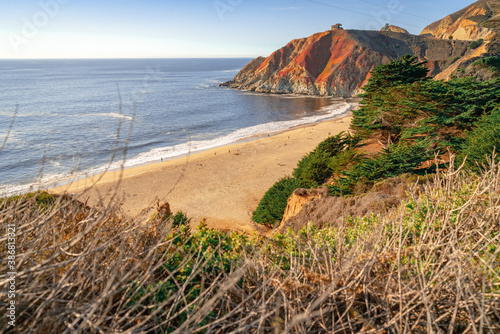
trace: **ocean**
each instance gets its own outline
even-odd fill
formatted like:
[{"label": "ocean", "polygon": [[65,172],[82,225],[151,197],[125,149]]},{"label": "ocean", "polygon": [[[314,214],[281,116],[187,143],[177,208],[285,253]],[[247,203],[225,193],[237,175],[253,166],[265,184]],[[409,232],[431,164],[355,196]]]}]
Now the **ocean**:
[{"label": "ocean", "polygon": [[159,161],[231,143],[236,141],[334,117],[347,111],[349,106],[339,99],[288,95],[271,95],[240,91],[219,87],[219,83],[232,79],[251,59],[238,58],[234,59],[125,59],[87,60],[0,60],[0,197],[53,186],[56,181],[60,183],[114,169],[130,167]]}]

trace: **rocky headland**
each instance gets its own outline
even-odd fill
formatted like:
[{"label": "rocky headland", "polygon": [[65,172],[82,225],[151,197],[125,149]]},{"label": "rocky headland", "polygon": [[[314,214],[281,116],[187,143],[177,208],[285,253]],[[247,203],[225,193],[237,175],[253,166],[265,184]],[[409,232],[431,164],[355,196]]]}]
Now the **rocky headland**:
[{"label": "rocky headland", "polygon": [[232,88],[259,92],[284,94],[289,93],[326,96],[339,96],[344,97],[355,96],[362,92],[362,88],[369,78],[372,68],[408,54],[417,56],[420,61],[426,61],[430,71],[429,75],[439,79],[449,79],[461,68],[471,64],[474,60],[488,55],[497,54],[498,44],[496,29],[500,14],[500,0],[488,1],[482,0],[427,26],[419,35],[409,34],[405,29],[388,24],[380,31],[348,30],[333,26],[332,29],[303,38],[293,40],[267,57],[259,57],[254,59],[236,75],[234,79],[223,84]]}]

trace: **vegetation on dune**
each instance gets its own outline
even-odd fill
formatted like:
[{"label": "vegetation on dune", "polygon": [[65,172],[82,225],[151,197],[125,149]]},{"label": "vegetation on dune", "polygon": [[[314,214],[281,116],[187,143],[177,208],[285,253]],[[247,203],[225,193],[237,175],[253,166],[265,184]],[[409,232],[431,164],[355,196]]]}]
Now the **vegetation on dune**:
[{"label": "vegetation on dune", "polygon": [[[472,129],[479,118],[493,109],[500,103],[500,79],[483,82],[479,82],[472,78],[457,79],[446,82],[433,80],[429,78],[415,77],[413,81],[405,84],[397,83],[387,86],[381,86],[371,87],[371,81],[367,85],[367,93],[362,95],[361,108],[353,112],[352,128],[365,135],[381,138],[388,143],[395,143],[421,136],[431,137],[442,148],[450,145],[457,149],[456,141],[464,136],[463,131]],[[405,64],[407,66],[421,68],[423,64]]]},{"label": "vegetation on dune", "polygon": [[458,160],[462,162],[464,159],[467,168],[477,173],[478,173],[488,167],[488,157],[494,152],[496,153],[495,160],[499,161],[498,155],[500,146],[500,106],[498,106],[490,113],[486,114],[478,121],[477,125],[468,135],[462,146]]},{"label": "vegetation on dune", "polygon": [[291,177],[285,177],[274,184],[266,193],[260,202],[256,210],[253,214],[253,220],[261,224],[272,227],[281,220],[287,205],[287,201],[295,189],[303,187],[308,188],[312,188],[317,187],[326,182],[331,175],[343,169],[347,165],[359,159],[359,155],[357,147],[361,138],[342,133],[339,134],[328,138],[319,144],[316,149],[301,159]]},{"label": "vegetation on dune", "polygon": [[303,185],[296,178],[286,177],[281,179],[277,182],[269,189],[261,200],[255,212],[253,212],[253,220],[259,223],[270,227],[274,226],[276,222],[280,221],[286,208],[288,198],[290,197],[294,190],[301,187]]},{"label": "vegetation on dune", "polygon": [[[473,78],[456,79],[447,82],[428,79],[425,63],[419,63],[414,56],[405,56],[393,62],[375,67],[362,95],[361,107],[353,112],[352,128],[355,135],[342,134],[328,139],[300,161],[293,174],[297,187],[314,188],[326,183],[331,196],[359,195],[369,190],[375,182],[407,173],[414,174],[435,173],[435,157],[450,153],[462,157],[469,156],[466,167],[478,171],[474,166],[484,164],[498,143],[496,116],[500,107],[500,79],[481,82]],[[268,192],[254,214],[254,221],[271,226],[281,219],[286,207],[286,200],[294,190],[289,188],[285,192],[279,193],[280,201],[275,200],[276,192]],[[362,154],[363,140],[379,141],[384,147],[380,153],[367,157]],[[491,66],[496,63],[496,56],[478,61]]]},{"label": "vegetation on dune", "polygon": [[[478,332],[492,333],[500,331],[500,218],[496,209],[500,204],[500,166],[493,163],[479,175],[453,171],[436,175],[432,184],[427,184],[419,195],[413,194],[408,201],[384,215],[349,219],[342,225],[320,230],[311,225],[297,233],[291,231],[268,238],[212,230],[201,224],[195,229],[185,225],[186,217],[181,214],[156,217],[146,226],[138,219],[126,218],[112,207],[104,212],[86,207],[68,197],[60,198],[47,210],[31,198],[3,202],[0,208],[0,221],[18,225],[16,331],[20,333],[99,333],[122,332],[175,333],[179,332],[208,333],[220,332],[306,333],[409,332],[413,333],[446,332],[455,333]],[[0,332],[8,330],[6,317],[1,317]],[[4,285],[8,279],[3,266],[0,280]],[[3,234],[0,246],[5,254],[6,238]],[[177,226],[173,226],[173,216],[181,217]],[[7,307],[3,297],[0,306]]]},{"label": "vegetation on dune", "polygon": [[393,144],[372,158],[362,160],[348,169],[342,172],[342,176],[334,180],[332,185],[328,185],[329,193],[334,196],[340,196],[351,195],[355,193],[357,188],[362,193],[371,188],[372,185],[381,180],[398,176],[407,173],[423,174],[428,169],[417,169],[422,163],[433,157],[429,150],[429,142],[425,139],[411,145],[397,145]]},{"label": "vegetation on dune", "polygon": [[[360,137],[355,137],[345,133],[341,133],[328,138],[319,144],[314,150],[299,161],[297,167],[292,174],[295,179],[299,180],[302,186],[310,188],[316,187],[326,182],[335,170],[336,165],[344,165],[355,159],[355,151],[360,141]],[[349,157],[344,154],[343,159],[338,156],[348,150],[351,153]]]}]

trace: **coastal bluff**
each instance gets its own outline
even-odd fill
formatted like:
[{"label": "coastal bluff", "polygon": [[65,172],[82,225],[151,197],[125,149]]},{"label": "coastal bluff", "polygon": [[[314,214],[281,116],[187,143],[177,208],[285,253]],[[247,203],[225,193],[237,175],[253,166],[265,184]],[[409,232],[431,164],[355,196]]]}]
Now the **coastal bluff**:
[{"label": "coastal bluff", "polygon": [[[405,29],[387,24],[381,31],[349,30],[334,26],[329,30],[306,37],[293,40],[267,57],[257,57],[242,69],[233,79],[222,84],[231,88],[266,93],[285,94],[289,93],[311,95],[349,97],[362,93],[362,88],[370,77],[370,72],[376,65],[385,64],[404,55],[412,55],[417,57],[419,61],[426,61],[430,76],[446,80],[452,77],[461,66],[466,66],[471,62],[492,52],[491,45],[496,43],[497,36],[495,27],[498,17],[499,1],[479,1],[462,10],[426,27],[420,35],[409,34]],[[480,39],[480,46],[472,44]]]}]

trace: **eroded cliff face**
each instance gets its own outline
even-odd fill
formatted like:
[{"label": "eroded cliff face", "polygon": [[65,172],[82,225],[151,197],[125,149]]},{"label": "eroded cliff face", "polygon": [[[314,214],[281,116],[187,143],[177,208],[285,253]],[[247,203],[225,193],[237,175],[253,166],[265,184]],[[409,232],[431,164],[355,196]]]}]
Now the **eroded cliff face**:
[{"label": "eroded cliff face", "polygon": [[[401,56],[409,54],[417,56],[420,61],[427,61],[430,76],[440,79],[448,80],[456,74],[459,69],[465,67],[478,58],[500,53],[500,39],[497,34],[500,24],[500,0],[481,0],[426,27],[419,36],[412,35],[402,28],[390,25],[385,26],[380,32],[336,29],[318,33],[306,38],[297,39],[292,41],[266,58],[260,57],[255,59],[236,75],[234,79],[223,84],[232,88],[269,93],[289,93],[345,97],[358,95],[369,78],[371,69],[375,66],[386,63]],[[483,40],[482,44],[473,46],[472,41]]]},{"label": "eroded cliff face", "polygon": [[305,204],[306,204],[312,200],[315,199],[323,198],[327,196],[327,191],[326,187],[318,189],[304,189],[300,188],[295,190],[290,197],[287,202],[287,206],[282,219],[282,223],[283,223],[294,217],[301,211]]},{"label": "eroded cliff face", "polygon": [[416,185],[413,179],[408,175],[385,180],[375,184],[367,194],[345,198],[341,197],[326,196],[324,189],[315,189],[311,190],[301,189],[297,189],[289,199],[287,205],[286,214],[278,227],[274,232],[286,232],[289,228],[297,232],[304,227],[310,222],[314,222],[315,227],[322,228],[328,226],[340,226],[349,216],[354,217],[362,217],[367,215],[383,213],[389,209],[398,206],[402,201],[407,199],[408,190],[412,187],[414,192],[422,191],[423,184]]},{"label": "eroded cliff face", "polygon": [[429,34],[437,38],[444,39],[468,40],[471,41],[480,39],[489,40],[495,35],[494,24],[489,24],[498,19],[496,12],[498,1],[486,1],[482,0],[474,3],[463,9],[427,26],[421,33],[421,35]]},{"label": "eroded cliff face", "polygon": [[336,30],[316,34],[306,38],[294,40],[265,59],[257,58],[248,65],[228,84],[232,87],[260,92],[275,93],[292,93],[318,95],[326,95],[347,96],[358,91],[366,79],[370,70],[377,64],[390,61],[388,57],[373,50],[358,42],[349,31],[341,30]]},{"label": "eroded cliff face", "polygon": [[481,39],[482,41],[479,46],[474,48],[445,68],[435,74],[435,80],[448,80],[458,74],[458,70],[465,68],[479,58],[498,54],[498,47],[498,34],[500,19],[500,0],[481,0],[426,27],[421,33],[421,35],[430,35],[436,38],[443,39],[474,41],[478,44]]},{"label": "eroded cliff face", "polygon": [[431,60],[432,69],[443,67],[450,57],[461,57],[468,51],[468,43],[459,41],[439,40],[432,37],[411,35],[403,32],[385,31],[366,31],[337,29],[315,34],[307,38],[297,39],[292,41],[266,58],[259,57],[253,60],[230,81],[224,84],[233,88],[269,93],[290,93],[329,96],[337,96],[346,97],[356,95],[362,92],[362,88],[369,78],[371,69],[380,64],[384,64],[405,54],[414,54],[421,60]]},{"label": "eroded cliff face", "polygon": [[440,72],[435,75],[434,78],[436,80],[448,80],[455,76],[460,68],[464,68],[466,67],[476,60],[488,54],[488,43],[486,42],[476,49],[472,50],[468,53]]}]

